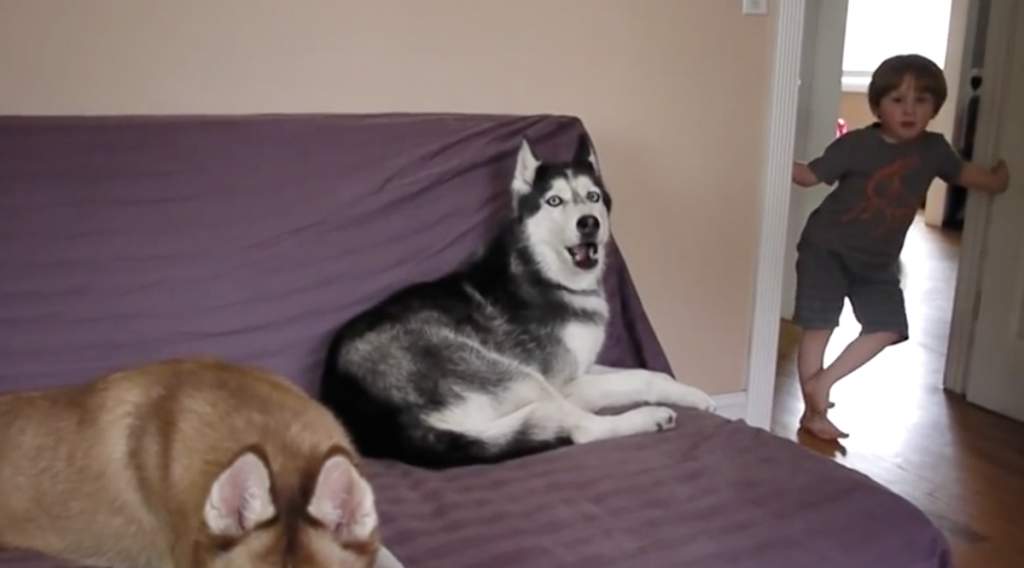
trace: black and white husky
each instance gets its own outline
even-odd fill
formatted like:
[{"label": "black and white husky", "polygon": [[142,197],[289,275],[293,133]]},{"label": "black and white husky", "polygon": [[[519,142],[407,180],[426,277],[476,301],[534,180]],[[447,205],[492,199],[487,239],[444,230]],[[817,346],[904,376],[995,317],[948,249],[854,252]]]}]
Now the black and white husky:
[{"label": "black and white husky", "polygon": [[[346,323],[332,338],[322,379],[320,398],[346,426],[360,452],[369,457],[394,459],[425,467],[445,467],[498,461],[563,446],[674,428],[676,413],[662,404],[713,410],[713,402],[705,393],[664,374],[641,369],[615,369],[594,365],[605,338],[609,309],[602,287],[611,203],[586,136],[581,136],[572,160],[566,163],[540,163],[525,140],[520,147],[512,185],[513,215],[480,255],[449,276],[404,288]],[[595,415],[600,408],[648,404],[616,415]]]}]

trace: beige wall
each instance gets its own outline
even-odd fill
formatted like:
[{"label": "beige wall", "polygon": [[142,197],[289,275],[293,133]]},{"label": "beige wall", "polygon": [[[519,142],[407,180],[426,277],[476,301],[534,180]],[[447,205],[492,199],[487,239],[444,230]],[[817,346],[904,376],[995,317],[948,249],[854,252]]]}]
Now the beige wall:
[{"label": "beige wall", "polygon": [[866,93],[857,93],[845,92],[841,94],[840,103],[840,111],[839,116],[845,120],[849,129],[861,128],[869,125],[876,120],[869,106]]},{"label": "beige wall", "polygon": [[328,111],[349,112],[446,110],[527,113],[570,113],[580,116],[594,135],[617,205],[614,226],[648,311],[678,373],[715,394],[745,389],[753,292],[757,214],[771,57],[771,20],[741,15],[739,3],[714,0],[519,0],[515,2],[460,0],[325,1],[220,0],[45,2],[7,0],[0,4],[0,113],[222,113]]}]

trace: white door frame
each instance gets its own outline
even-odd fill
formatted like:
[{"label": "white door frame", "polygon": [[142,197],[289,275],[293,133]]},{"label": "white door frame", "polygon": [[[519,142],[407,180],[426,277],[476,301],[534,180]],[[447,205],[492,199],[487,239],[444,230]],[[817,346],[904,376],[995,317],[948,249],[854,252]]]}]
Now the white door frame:
[{"label": "white door frame", "polygon": [[[775,11],[774,51],[768,124],[760,199],[760,223],[752,326],[749,344],[746,423],[757,428],[770,429],[776,374],[782,288],[794,149],[805,0],[777,0],[774,4]],[[991,197],[971,192],[967,200],[965,224],[947,355],[945,385],[953,391],[964,392],[966,381],[964,377],[972,334],[981,263],[984,253],[985,228],[991,205]],[[1005,44],[1010,33],[1010,19],[999,15],[1010,13],[1014,0],[992,0],[987,41],[984,85],[982,90],[975,158],[984,164],[993,158],[998,133],[996,116],[1000,101],[995,98],[1006,72]]]},{"label": "white door frame", "polygon": [[[946,364],[943,383],[946,389],[959,394],[966,393],[972,341],[981,292],[980,283],[985,255],[986,239],[993,197],[969,191],[965,212],[965,218]],[[1001,123],[998,110],[1005,103],[1002,99],[1010,63],[1007,51],[1012,32],[1014,2],[1020,0],[991,0],[986,42],[983,83],[980,93],[980,102],[974,158],[982,163],[989,163],[995,158]],[[973,27],[977,10],[976,2],[972,2],[968,25]],[[969,27],[968,40],[973,39]]]},{"label": "white door frame", "polygon": [[794,154],[805,7],[805,0],[778,0],[775,4],[774,62],[772,72],[767,135],[765,147],[762,184],[759,192],[760,222],[755,284],[752,329],[749,345],[746,422],[750,425],[768,430],[771,424],[777,361],[777,354],[785,255],[792,184],[792,163]]}]

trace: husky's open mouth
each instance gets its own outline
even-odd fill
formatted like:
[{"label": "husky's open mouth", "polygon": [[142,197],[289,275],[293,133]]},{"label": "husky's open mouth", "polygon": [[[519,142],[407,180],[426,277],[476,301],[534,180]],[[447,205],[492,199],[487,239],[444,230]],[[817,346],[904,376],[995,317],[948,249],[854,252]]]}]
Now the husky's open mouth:
[{"label": "husky's open mouth", "polygon": [[594,269],[598,263],[599,246],[595,243],[582,243],[575,246],[566,248],[567,251],[576,267],[585,270]]}]

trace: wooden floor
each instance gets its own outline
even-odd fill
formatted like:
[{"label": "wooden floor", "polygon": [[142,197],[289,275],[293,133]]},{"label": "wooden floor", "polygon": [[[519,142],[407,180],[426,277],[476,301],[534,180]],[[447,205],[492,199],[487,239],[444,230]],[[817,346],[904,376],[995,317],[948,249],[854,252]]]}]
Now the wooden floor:
[{"label": "wooden floor", "polygon": [[[851,435],[840,444],[827,443],[797,433],[797,421],[802,409],[793,354],[799,333],[784,321],[781,331],[779,373],[776,390],[773,431],[866,474],[919,506],[949,538],[958,568],[1024,568],[1024,425],[972,406],[941,389],[958,255],[958,238],[923,225],[919,219],[908,236],[903,255],[904,283],[912,339],[893,347],[836,385],[831,398],[837,405],[829,414],[835,423]],[[827,365],[859,331],[849,304],[826,354]]]}]

